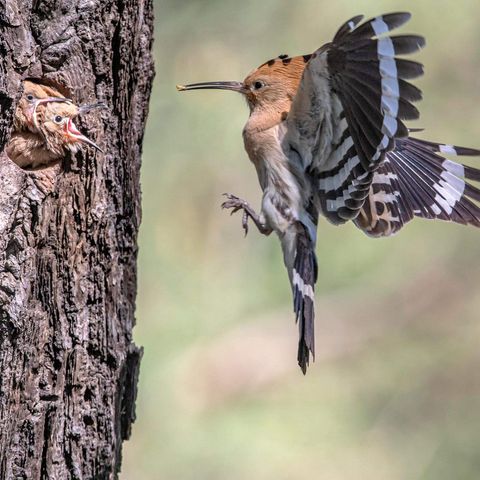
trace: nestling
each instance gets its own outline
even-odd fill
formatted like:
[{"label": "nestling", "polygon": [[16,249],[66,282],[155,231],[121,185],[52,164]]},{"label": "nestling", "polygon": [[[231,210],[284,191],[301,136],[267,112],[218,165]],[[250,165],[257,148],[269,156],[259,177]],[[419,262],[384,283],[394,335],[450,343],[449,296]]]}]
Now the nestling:
[{"label": "nestling", "polygon": [[423,65],[397,56],[416,52],[425,45],[423,37],[412,35],[390,36],[390,32],[410,20],[410,13],[391,13],[362,22],[363,16],[354,17],[341,26],[333,40],[311,54],[294,57],[282,55],[263,64],[247,76],[243,82],[209,82],[178,86],[178,90],[221,89],[239,92],[245,97],[250,108],[250,115],[243,131],[245,148],[256,169],[263,194],[261,212],[258,216],[246,201],[229,194],[222,207],[243,212],[243,227],[247,233],[249,217],[265,236],[274,231],[279,237],[292,288],[294,309],[299,328],[298,363],[305,374],[312,353],[314,357],[314,287],[317,277],[317,264],[315,252],[318,219],[321,214],[336,226],[350,221],[372,238],[394,235],[415,216],[480,226],[480,208],[471,200],[480,201],[480,190],[465,181],[480,181],[480,170],[444,158],[441,154],[479,156],[479,150],[421,140],[411,136],[416,130],[407,128],[402,121],[418,119],[419,113],[412,103],[422,99],[421,91],[407,81],[423,74]]},{"label": "nestling", "polygon": [[23,116],[24,108],[19,119],[22,125],[28,125],[28,130],[20,129],[15,129],[6,148],[6,152],[10,159],[23,168],[34,169],[56,163],[64,157],[67,151],[76,152],[81,144],[88,144],[99,150],[101,150],[95,143],[79,132],[72,120],[80,114],[85,113],[94,108],[103,108],[104,104],[100,103],[89,105],[77,106],[67,99],[59,101],[56,97],[54,101],[47,100],[36,103],[29,117]]},{"label": "nestling", "polygon": [[35,132],[39,129],[35,123],[34,114],[38,106],[50,102],[71,102],[71,100],[67,99],[56,90],[49,86],[37,84],[27,80],[24,83],[24,90],[21,98],[18,103],[14,120],[14,131],[23,131],[27,130]]}]

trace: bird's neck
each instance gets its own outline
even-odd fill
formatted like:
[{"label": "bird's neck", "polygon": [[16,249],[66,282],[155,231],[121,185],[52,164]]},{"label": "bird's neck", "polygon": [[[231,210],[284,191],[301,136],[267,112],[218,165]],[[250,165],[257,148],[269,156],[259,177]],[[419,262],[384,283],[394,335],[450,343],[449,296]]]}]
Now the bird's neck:
[{"label": "bird's neck", "polygon": [[287,100],[281,102],[277,102],[274,104],[261,105],[252,109],[248,120],[244,130],[250,134],[253,134],[267,130],[283,122],[287,116],[291,106],[291,102]]},{"label": "bird's neck", "polygon": [[253,163],[257,165],[262,159],[270,156],[270,151],[278,151],[280,146],[279,129],[286,119],[291,106],[291,101],[283,100],[273,103],[266,103],[258,105],[251,109],[251,113],[243,131],[244,142],[246,150]]}]

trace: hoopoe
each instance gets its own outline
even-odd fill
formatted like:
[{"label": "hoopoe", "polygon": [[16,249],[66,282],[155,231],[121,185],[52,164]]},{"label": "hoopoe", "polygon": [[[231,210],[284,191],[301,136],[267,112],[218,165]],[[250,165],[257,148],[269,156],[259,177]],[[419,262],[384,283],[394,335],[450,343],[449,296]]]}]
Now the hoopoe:
[{"label": "hoopoe", "polygon": [[480,190],[464,180],[480,181],[480,170],[444,158],[442,154],[480,156],[479,150],[425,141],[409,135],[417,130],[407,128],[402,121],[418,119],[420,113],[411,103],[422,99],[421,91],[407,81],[423,74],[423,65],[396,56],[415,53],[425,45],[423,37],[412,35],[390,36],[390,32],[410,19],[410,13],[391,13],[362,22],[364,16],[356,16],[340,27],[333,40],[311,54],[294,57],[282,55],[263,64],[247,76],[243,82],[209,82],[178,86],[178,90],[221,89],[236,91],[245,97],[250,108],[250,115],[243,131],[245,148],[256,169],[263,194],[261,212],[258,216],[248,203],[230,194],[222,207],[243,212],[243,228],[247,231],[249,217],[266,236],[274,231],[280,239],[293,293],[294,310],[299,327],[298,363],[305,374],[311,353],[314,359],[314,288],[317,277],[317,262],[315,252],[318,216],[322,215],[336,226],[350,221],[371,237],[392,236],[414,217],[446,220],[480,227],[480,209],[472,200],[480,201]]},{"label": "hoopoe", "polygon": [[[23,168],[34,169],[56,163],[65,156],[66,151],[76,152],[82,143],[90,145],[97,149],[101,150],[95,143],[79,132],[73,121],[74,118],[95,108],[104,108],[104,103],[91,104],[78,106],[68,99],[59,97],[46,97],[39,101],[39,95],[45,94],[50,88],[43,85],[33,84],[36,88],[37,95],[33,101],[25,97],[27,101],[34,103],[33,111],[28,105],[24,109],[25,103],[17,111],[16,122],[15,126],[21,126],[15,129],[6,147],[6,152],[9,158]],[[25,90],[26,95],[29,95],[29,90]]]},{"label": "hoopoe", "polygon": [[46,103],[55,102],[71,102],[71,100],[66,98],[59,92],[53,88],[45,85],[42,85],[26,80],[23,85],[24,89],[22,96],[18,103],[14,119],[14,131],[31,131],[35,133],[39,128],[35,124],[34,114],[38,106]]}]

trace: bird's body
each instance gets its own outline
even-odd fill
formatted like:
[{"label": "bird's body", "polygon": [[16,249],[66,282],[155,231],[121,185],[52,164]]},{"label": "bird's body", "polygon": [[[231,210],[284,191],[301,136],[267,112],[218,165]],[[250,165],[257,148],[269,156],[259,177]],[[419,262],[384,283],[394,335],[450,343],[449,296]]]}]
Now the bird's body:
[{"label": "bird's body", "polygon": [[33,170],[46,165],[50,165],[55,163],[60,159],[59,155],[50,151],[46,147],[45,140],[41,135],[28,132],[14,132],[11,137],[6,147],[6,152],[9,158],[21,168]]},{"label": "bird's body", "polygon": [[284,233],[294,219],[300,219],[303,215],[305,199],[310,189],[308,182],[301,174],[301,165],[297,165],[294,159],[289,157],[282,147],[282,140],[284,136],[284,129],[282,123],[263,131],[250,134],[247,128],[244,133],[245,148],[257,171],[259,182],[263,191],[262,210],[266,225],[280,235]]},{"label": "bird's body", "polygon": [[230,194],[222,207],[244,211],[243,226],[248,230],[248,218],[252,219],[263,234],[274,231],[280,238],[294,297],[294,308],[300,331],[298,361],[304,373],[314,350],[314,287],[317,275],[315,248],[319,214],[338,226],[351,220],[368,235],[375,237],[392,235],[415,216],[480,226],[480,208],[470,200],[480,200],[480,191],[463,179],[480,180],[480,171],[445,159],[441,154],[480,155],[480,151],[419,140],[411,137],[402,120],[419,118],[418,110],[411,104],[421,98],[421,91],[406,81],[423,73],[422,65],[395,56],[414,52],[424,45],[424,38],[416,36],[388,36],[390,31],[406,22],[411,16],[406,13],[395,13],[378,17],[358,25],[363,17],[354,17],[339,29],[333,41],[323,46],[313,54],[290,58],[284,55],[265,63],[248,75],[243,82],[208,82],[178,87],[182,90],[211,88],[233,90],[245,95],[250,108],[250,116],[243,132],[245,148],[256,169],[263,194],[261,211],[258,216],[246,202]]}]

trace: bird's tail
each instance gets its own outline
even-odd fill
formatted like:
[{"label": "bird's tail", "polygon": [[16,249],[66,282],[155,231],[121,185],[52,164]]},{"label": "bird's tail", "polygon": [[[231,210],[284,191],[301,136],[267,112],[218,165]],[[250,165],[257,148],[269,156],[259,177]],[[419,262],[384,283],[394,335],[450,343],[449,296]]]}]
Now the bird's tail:
[{"label": "bird's tail", "polygon": [[310,359],[310,352],[314,359],[315,353],[314,322],[315,315],[314,310],[314,286],[317,279],[317,262],[315,252],[315,244],[304,225],[299,222],[295,225],[295,231],[287,233],[282,242],[285,263],[289,273],[292,289],[294,310],[299,329],[298,364],[305,375]]}]

